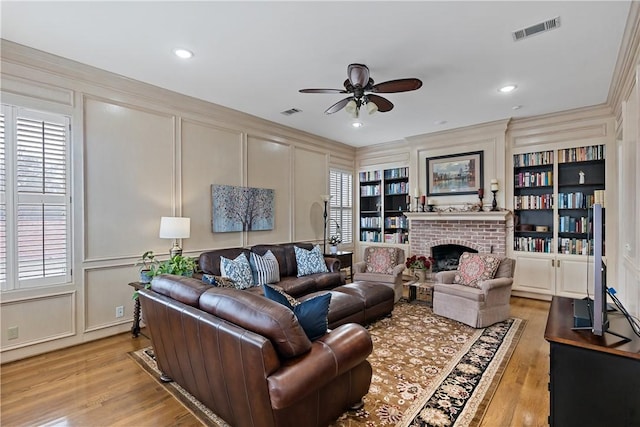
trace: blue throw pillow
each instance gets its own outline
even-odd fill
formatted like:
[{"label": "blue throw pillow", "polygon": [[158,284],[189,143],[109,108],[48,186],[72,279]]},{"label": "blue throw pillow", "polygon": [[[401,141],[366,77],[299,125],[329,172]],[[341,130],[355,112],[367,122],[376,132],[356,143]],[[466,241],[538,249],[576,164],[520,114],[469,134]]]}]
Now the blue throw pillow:
[{"label": "blue throw pillow", "polygon": [[231,279],[235,282],[238,289],[245,289],[253,286],[253,281],[250,264],[244,253],[241,253],[235,260],[231,260],[221,256],[220,267],[222,275]]},{"label": "blue throw pillow", "polygon": [[327,319],[331,297],[331,293],[322,294],[301,302],[296,301],[296,304],[292,305],[290,299],[294,299],[280,289],[264,284],[263,283],[264,296],[283,305],[293,311],[297,318],[299,323],[310,340],[313,341],[321,337],[327,332],[328,326],[328,321]]},{"label": "blue throw pillow", "polygon": [[295,246],[294,247],[297,265],[297,276],[300,277],[316,273],[324,273],[328,272],[325,260],[319,245],[316,245],[311,251]]}]

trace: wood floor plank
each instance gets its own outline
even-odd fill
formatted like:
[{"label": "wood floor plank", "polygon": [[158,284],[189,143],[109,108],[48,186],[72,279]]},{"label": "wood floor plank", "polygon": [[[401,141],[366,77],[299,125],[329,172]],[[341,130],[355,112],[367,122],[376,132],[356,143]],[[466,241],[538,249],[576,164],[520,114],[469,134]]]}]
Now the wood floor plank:
[{"label": "wood floor plank", "polygon": [[[200,422],[129,357],[126,353],[148,346],[151,342],[142,336],[134,339],[127,333],[0,366],[0,426],[31,426],[35,425],[58,426],[66,425],[81,426],[200,426]],[[513,297],[511,315],[527,320],[527,325],[488,408],[481,425],[485,427],[531,426],[546,426],[549,409],[549,394],[547,389],[549,365],[549,347],[543,336],[550,303]]]}]

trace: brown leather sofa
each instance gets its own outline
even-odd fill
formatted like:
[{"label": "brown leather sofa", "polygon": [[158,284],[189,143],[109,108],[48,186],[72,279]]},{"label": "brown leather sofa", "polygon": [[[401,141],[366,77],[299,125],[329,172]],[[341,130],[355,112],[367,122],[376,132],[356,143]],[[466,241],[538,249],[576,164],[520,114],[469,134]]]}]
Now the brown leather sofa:
[{"label": "brown leather sofa", "polygon": [[[200,255],[198,262],[200,270],[205,274],[220,275],[220,257],[234,259],[242,253],[249,259],[251,251],[262,256],[270,249],[278,261],[281,279],[276,285],[280,286],[290,295],[297,297],[316,291],[333,288],[345,284],[345,280],[340,271],[340,262],[337,258],[324,257],[329,273],[317,273],[297,278],[297,265],[294,246],[309,250],[314,246],[309,243],[286,243],[284,244],[268,244],[256,245],[249,249],[245,248],[233,248],[219,249],[205,252]],[[251,289],[249,291],[255,291],[261,288]]]},{"label": "brown leather sofa", "polygon": [[[365,325],[392,312],[394,304],[394,293],[392,289],[381,283],[365,281],[358,281],[345,285],[345,278],[340,272],[340,262],[337,258],[324,257],[330,272],[313,274],[297,278],[297,267],[294,246],[310,250],[314,246],[309,243],[287,243],[283,244],[267,244],[254,246],[250,249],[242,248],[231,248],[208,251],[201,254],[198,261],[199,267],[204,274],[220,275],[220,256],[235,259],[240,253],[244,253],[248,258],[251,251],[263,256],[270,249],[278,261],[281,279],[276,285],[282,287],[285,292],[302,301],[327,292],[332,294],[329,310],[328,319],[329,327],[334,328],[347,323],[353,322]],[[263,296],[262,286],[256,286],[243,291]]]},{"label": "brown leather sofa", "polygon": [[[207,285],[196,279],[177,276],[157,276],[152,283],[152,289],[140,289],[139,296],[160,371],[180,385],[233,427],[256,426],[326,426],[351,407],[358,404],[368,391],[373,370],[366,359],[372,350],[372,343],[368,332],[360,325],[352,323],[337,327],[314,342],[310,342],[291,310],[280,304],[251,292]],[[344,291],[346,295],[357,298],[367,293],[367,287],[352,286]],[[393,308],[393,290],[377,285],[387,291]]]}]

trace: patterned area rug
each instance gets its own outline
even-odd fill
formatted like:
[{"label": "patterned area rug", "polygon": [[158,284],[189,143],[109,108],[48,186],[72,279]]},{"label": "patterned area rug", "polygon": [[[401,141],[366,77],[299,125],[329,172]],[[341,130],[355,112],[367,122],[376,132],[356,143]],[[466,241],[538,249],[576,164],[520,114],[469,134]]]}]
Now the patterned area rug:
[{"label": "patterned area rug", "polygon": [[[415,427],[419,426],[458,427],[479,425],[511,355],[525,327],[525,321],[513,318],[484,329],[475,329],[449,319],[434,315],[429,307],[420,303],[408,303],[401,301],[394,309],[392,317],[380,320],[368,327],[374,344],[374,351],[368,358],[373,368],[373,376],[369,392],[364,398],[364,406],[361,410],[344,413],[332,427],[367,427],[388,426]],[[223,426],[228,425],[174,382],[162,385],[206,425]],[[156,367],[151,348],[130,353],[132,357],[157,380],[160,374]]]}]

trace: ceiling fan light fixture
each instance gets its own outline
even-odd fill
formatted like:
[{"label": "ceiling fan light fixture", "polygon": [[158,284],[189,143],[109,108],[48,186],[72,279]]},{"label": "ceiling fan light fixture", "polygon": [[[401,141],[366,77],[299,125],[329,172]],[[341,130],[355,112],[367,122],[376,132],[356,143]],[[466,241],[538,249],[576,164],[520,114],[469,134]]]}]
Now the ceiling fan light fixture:
[{"label": "ceiling fan light fixture", "polygon": [[358,108],[357,103],[354,101],[356,100],[351,100],[346,104],[345,109],[346,112],[354,117],[356,117]]},{"label": "ceiling fan light fixture", "polygon": [[366,103],[366,106],[367,110],[370,115],[373,114],[378,111],[378,107],[374,102],[370,101]]}]

